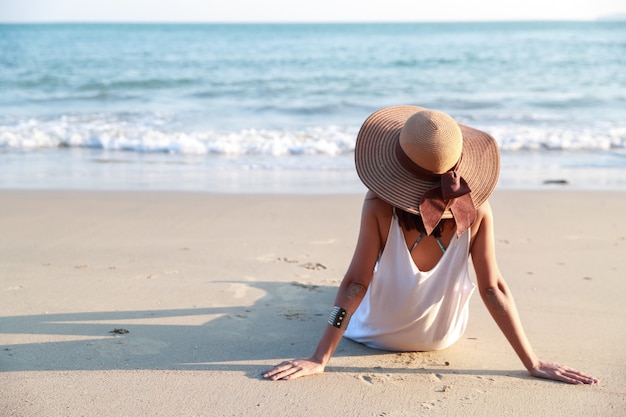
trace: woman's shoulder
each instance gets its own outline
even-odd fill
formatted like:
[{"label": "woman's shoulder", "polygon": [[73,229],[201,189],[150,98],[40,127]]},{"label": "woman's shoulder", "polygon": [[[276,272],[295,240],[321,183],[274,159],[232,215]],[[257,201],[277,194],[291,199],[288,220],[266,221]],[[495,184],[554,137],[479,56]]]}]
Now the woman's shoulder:
[{"label": "woman's shoulder", "polygon": [[365,197],[363,205],[363,210],[364,214],[368,214],[380,218],[391,217],[393,212],[393,207],[388,203],[384,201],[377,196],[372,192],[368,191]]},{"label": "woman's shoulder", "polygon": [[386,241],[393,214],[393,206],[381,199],[369,190],[364,200],[361,218],[361,230],[362,236],[367,237],[367,242],[376,242],[376,253],[380,252]]},{"label": "woman's shoulder", "polygon": [[473,242],[480,229],[486,226],[491,226],[493,219],[493,215],[491,207],[489,202],[487,199],[476,211],[476,218],[474,222],[471,227],[471,237]]},{"label": "woman's shoulder", "polygon": [[478,215],[476,216],[477,222],[481,222],[486,219],[490,220],[493,217],[492,210],[491,206],[488,199],[477,209],[476,214]]}]

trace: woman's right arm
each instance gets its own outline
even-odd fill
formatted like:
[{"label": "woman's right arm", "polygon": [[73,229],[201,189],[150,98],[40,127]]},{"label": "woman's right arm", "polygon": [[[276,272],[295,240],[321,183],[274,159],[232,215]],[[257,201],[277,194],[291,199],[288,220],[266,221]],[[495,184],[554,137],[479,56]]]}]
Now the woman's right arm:
[{"label": "woman's right arm", "polygon": [[[355,311],[362,301],[371,280],[374,267],[382,247],[382,241],[378,219],[381,212],[390,206],[369,194],[363,203],[359,236],[354,254],[350,265],[339,287],[335,300],[335,305],[345,310],[350,315]],[[309,375],[323,373],[326,365],[332,356],[341,340],[345,330],[326,323],[324,332],[313,354],[310,358],[285,361],[277,365],[263,374],[264,378],[272,380],[287,380]]]}]

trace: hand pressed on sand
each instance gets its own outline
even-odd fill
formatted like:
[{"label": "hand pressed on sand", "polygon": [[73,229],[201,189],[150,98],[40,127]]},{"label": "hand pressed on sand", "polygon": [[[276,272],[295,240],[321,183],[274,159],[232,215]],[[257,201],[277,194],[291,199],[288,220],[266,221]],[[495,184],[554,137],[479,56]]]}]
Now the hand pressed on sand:
[{"label": "hand pressed on sand", "polygon": [[596,378],[578,371],[567,366],[552,362],[540,361],[539,365],[529,370],[530,374],[535,377],[550,379],[565,382],[572,384],[596,384],[600,381]]},{"label": "hand pressed on sand", "polygon": [[322,364],[309,359],[295,359],[293,360],[285,361],[275,366],[263,374],[263,378],[273,380],[288,380],[311,375],[319,374],[323,373],[325,368]]}]

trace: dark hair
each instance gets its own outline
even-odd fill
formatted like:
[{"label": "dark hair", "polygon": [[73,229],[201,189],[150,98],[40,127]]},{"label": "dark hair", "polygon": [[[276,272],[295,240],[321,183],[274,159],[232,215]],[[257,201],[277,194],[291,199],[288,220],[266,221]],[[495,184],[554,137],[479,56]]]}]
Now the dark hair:
[{"label": "dark hair", "polygon": [[[396,212],[400,224],[406,231],[416,229],[421,233],[426,234],[425,228],[422,219],[420,215],[415,214],[404,211],[396,207]],[[454,222],[454,219],[442,219],[437,225],[431,234],[436,238],[440,238],[444,229],[450,222]]]}]

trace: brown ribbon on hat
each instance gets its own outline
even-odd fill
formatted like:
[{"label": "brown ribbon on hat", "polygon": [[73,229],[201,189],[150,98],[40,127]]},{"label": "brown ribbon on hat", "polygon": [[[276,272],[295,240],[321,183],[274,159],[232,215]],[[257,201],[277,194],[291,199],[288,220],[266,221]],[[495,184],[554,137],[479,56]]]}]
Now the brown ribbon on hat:
[{"label": "brown ribbon on hat", "polygon": [[458,237],[469,228],[476,218],[476,211],[470,195],[471,190],[466,181],[456,170],[460,163],[462,156],[453,168],[442,174],[435,174],[419,166],[412,161],[397,142],[396,147],[396,157],[402,166],[421,180],[439,183],[429,190],[425,192],[419,205],[419,210],[427,235],[430,235],[441,219],[444,213],[448,208],[452,212],[456,225],[456,232]]}]

